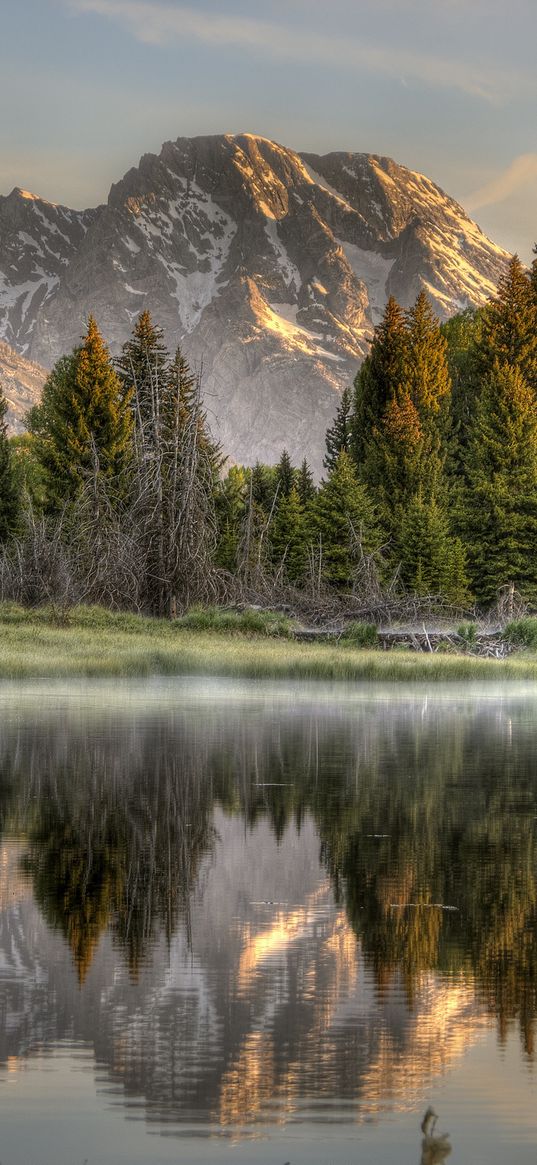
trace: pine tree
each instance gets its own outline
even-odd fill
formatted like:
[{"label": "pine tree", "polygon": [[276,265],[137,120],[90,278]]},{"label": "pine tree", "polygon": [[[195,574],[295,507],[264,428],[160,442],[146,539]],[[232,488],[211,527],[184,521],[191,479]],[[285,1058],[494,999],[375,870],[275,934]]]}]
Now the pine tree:
[{"label": "pine tree", "polygon": [[389,297],[382,321],[376,328],[370,353],[357,374],[354,384],[353,414],[351,420],[350,449],[357,468],[361,468],[365,460],[372,433],[378,426],[390,401],[394,398],[403,381],[404,359],[407,341],[407,329],[404,313],[394,297]]},{"label": "pine tree", "polygon": [[277,569],[282,567],[284,579],[295,585],[299,585],[303,582],[306,569],[308,544],[308,530],[305,512],[299,496],[297,488],[293,486],[288,496],[281,499],[270,533],[272,563]]},{"label": "pine tree", "polygon": [[163,427],[174,428],[177,424],[181,429],[188,423],[192,410],[192,406],[197,394],[197,378],[191,369],[179,346],[171,362],[163,366],[161,376],[160,402],[159,413]]},{"label": "pine tree", "polygon": [[295,478],[295,472],[292,466],[288,452],[284,449],[275,470],[275,480],[277,503],[279,505],[282,499],[288,497],[293,487]]},{"label": "pine tree", "polygon": [[127,395],[121,392],[119,380],[112,366],[108,350],[100,333],[94,318],[90,315],[84,341],[77,355],[75,384],[79,400],[77,412],[81,435],[91,434],[104,473],[117,474],[122,467],[125,454],[130,444],[131,428],[125,406]]},{"label": "pine tree", "polygon": [[153,324],[150,313],[146,310],[141,313],[136,322],[131,337],[123,346],[121,355],[115,364],[126,394],[131,401],[136,429],[139,435],[143,434],[145,442],[154,440],[154,430],[159,421],[165,388],[169,355],[163,341],[163,333],[161,328]]},{"label": "pine tree", "polygon": [[302,506],[307,507],[314,497],[316,492],[313,476],[305,457],[299,469],[297,480],[297,487],[298,493]]},{"label": "pine tree", "polygon": [[238,548],[238,566],[240,575],[247,581],[251,581],[259,571],[270,567],[270,547],[267,535],[270,512],[266,511],[254,497],[253,488],[253,471],[252,471],[246,493],[244,514]]},{"label": "pine tree", "polygon": [[348,588],[352,586],[356,569],[364,554],[371,553],[381,543],[374,506],[366,487],[358,480],[350,455],[342,450],[332,474],[322,484],[312,505],[312,521],[314,532],[321,541],[324,578],[338,587]]},{"label": "pine tree", "polygon": [[251,490],[253,503],[264,513],[267,519],[270,514],[272,508],[275,490],[275,469],[257,461],[251,471]]},{"label": "pine tree", "polygon": [[403,515],[413,497],[420,492],[429,498],[446,494],[443,459],[440,453],[440,443],[436,433],[425,427],[408,392],[401,392],[398,398],[390,401],[379,426],[373,433],[362,476],[378,504],[382,524],[391,538],[397,540]]},{"label": "pine tree", "polygon": [[18,492],[13,463],[12,452],[7,432],[6,416],[7,408],[7,402],[0,388],[0,544],[5,542],[14,531],[16,526],[19,506]]},{"label": "pine tree", "polygon": [[423,426],[432,426],[445,433],[451,390],[447,353],[447,343],[425,292],[421,292],[414,306],[407,314],[407,342],[403,363],[403,384],[418,412]]},{"label": "pine tree", "polygon": [[159,412],[163,435],[167,437],[185,430],[195,417],[197,446],[211,466],[216,482],[225,459],[222,453],[221,445],[213,440],[207,420],[207,415],[202,403],[200,378],[192,372],[179,346],[170,364],[163,370],[161,400]]},{"label": "pine tree", "polygon": [[46,505],[47,500],[46,481],[42,465],[36,456],[36,439],[34,435],[27,431],[10,439],[10,445],[16,492],[18,499],[27,498],[36,511],[43,511]]},{"label": "pine tree", "polygon": [[[408,588],[419,593],[439,593],[462,596],[466,586],[461,556],[451,537],[448,513],[448,483],[445,471],[451,385],[447,360],[447,344],[425,294],[421,292],[414,307],[406,316],[406,341],[399,369],[401,379],[372,431],[365,454],[361,475],[378,504],[381,522],[389,537],[389,555],[392,569],[400,568],[402,580]],[[457,556],[461,561],[454,580],[450,581],[448,562],[454,567]]]},{"label": "pine tree", "polygon": [[362,474],[363,479],[379,502],[383,520],[390,530],[399,519],[401,510],[419,486],[424,434],[418,413],[408,393],[400,393],[398,399],[394,398],[390,400],[381,419],[371,435]]},{"label": "pine tree", "polygon": [[534,302],[537,306],[537,245],[536,243],[533,249],[533,253],[536,257],[532,263],[530,275],[530,280],[531,286]]},{"label": "pine tree", "polygon": [[484,385],[478,401],[465,460],[465,488],[459,507],[460,530],[467,549],[470,578],[478,600],[484,603],[493,601],[499,588],[512,581],[526,596],[534,598],[537,594],[537,419],[534,396],[516,367],[497,363]]},{"label": "pine tree", "polygon": [[118,480],[125,469],[131,455],[132,441],[132,422],[129,396],[124,390],[112,365],[108,351],[94,319],[91,315],[82,345],[69,356],[61,358],[52,371],[44,387],[41,403],[30,412],[29,429],[35,436],[35,453],[45,472],[47,485],[47,508],[54,509],[78,495],[84,483],[96,470],[105,478]]},{"label": "pine tree", "polygon": [[496,297],[488,302],[482,311],[482,326],[478,354],[478,365],[482,378],[490,375],[496,362],[500,365],[506,364],[520,372],[529,388],[535,393],[537,389],[537,301],[532,280],[526,272],[517,255],[511,259],[505,274],[500,278]]},{"label": "pine tree", "polygon": [[452,386],[451,399],[451,435],[448,456],[451,472],[459,473],[461,459],[480,386],[477,353],[481,330],[481,309],[469,308],[452,317],[441,325],[441,332],[447,342],[447,357],[449,374]]},{"label": "pine tree", "polygon": [[33,454],[43,485],[43,508],[50,511],[59,508],[68,497],[72,498],[79,492],[82,485],[77,463],[71,455],[72,438],[70,433],[71,421],[70,399],[75,397],[76,386],[77,349],[69,356],[62,356],[55,364],[44,385],[40,403],[29,411],[27,420],[28,428],[33,440]]},{"label": "pine tree", "polygon": [[241,466],[232,466],[220,486],[216,494],[216,507],[218,527],[218,544],[215,562],[232,573],[238,569],[238,557],[242,534],[249,488],[248,472]]},{"label": "pine tree", "polygon": [[464,552],[460,540],[452,538],[446,509],[434,498],[426,498],[420,489],[409,503],[402,517],[400,539],[401,580],[408,589],[418,595],[441,595],[450,602],[461,605],[468,600],[468,582],[466,573]]},{"label": "pine tree", "polygon": [[347,386],[342,394],[340,403],[333,424],[326,432],[326,452],[323,461],[324,468],[329,472],[334,469],[341,451],[349,452],[351,441],[351,391]]}]

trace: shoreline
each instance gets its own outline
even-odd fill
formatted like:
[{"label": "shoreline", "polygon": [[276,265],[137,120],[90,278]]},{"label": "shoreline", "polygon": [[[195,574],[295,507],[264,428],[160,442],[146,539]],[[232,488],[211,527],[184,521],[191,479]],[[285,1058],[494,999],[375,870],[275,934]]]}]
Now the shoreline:
[{"label": "shoreline", "polygon": [[0,681],[57,678],[139,678],[199,675],[259,679],[280,679],[337,681],[434,682],[465,680],[537,680],[537,654],[521,650],[500,661],[461,653],[425,653],[408,650],[386,650],[357,647],[349,643],[302,643],[288,637],[233,630],[199,630],[177,623],[91,608],[73,608],[63,624],[54,621],[52,612],[41,609],[28,611],[10,604],[0,604]]}]

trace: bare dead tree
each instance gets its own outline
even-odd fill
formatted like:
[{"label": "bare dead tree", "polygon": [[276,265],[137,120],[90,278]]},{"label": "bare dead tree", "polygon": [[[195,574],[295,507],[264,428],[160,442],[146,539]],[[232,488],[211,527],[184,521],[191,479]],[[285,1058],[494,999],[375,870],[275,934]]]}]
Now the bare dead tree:
[{"label": "bare dead tree", "polygon": [[62,511],[53,521],[39,514],[28,504],[22,514],[20,534],[2,549],[0,556],[0,592],[3,600],[12,600],[31,607],[47,604],[56,612],[58,619],[62,619],[71,605],[78,600],[75,575],[67,532],[68,523],[66,510]]}]

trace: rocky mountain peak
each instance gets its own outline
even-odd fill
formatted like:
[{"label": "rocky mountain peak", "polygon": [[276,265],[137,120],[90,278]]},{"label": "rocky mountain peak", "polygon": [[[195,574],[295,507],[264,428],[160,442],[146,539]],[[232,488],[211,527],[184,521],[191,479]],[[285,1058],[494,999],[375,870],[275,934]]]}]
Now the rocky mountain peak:
[{"label": "rocky mountain peak", "polygon": [[487,239],[457,203],[429,179],[381,156],[362,153],[301,154],[252,133],[176,139],[163,145],[159,154],[147,154],[112,187],[106,206],[80,213],[16,191],[0,201],[0,336],[46,367],[78,342],[89,313],[93,311],[114,352],[122,345],[140,311],[147,307],[162,326],[171,349],[180,343],[194,364],[203,364],[205,390],[215,432],[238,461],[273,460],[285,445],[295,459],[307,454],[319,470],[324,435],[343,387],[352,380],[390,293],[408,307],[424,287],[441,317],[490,296],[506,260],[506,254]]},{"label": "rocky mountain peak", "polygon": [[52,203],[16,186],[7,197],[0,197],[0,338],[12,345],[22,354],[29,354],[38,317],[50,296],[58,289],[65,270],[80,244],[89,225],[97,215],[96,211],[75,211]]}]

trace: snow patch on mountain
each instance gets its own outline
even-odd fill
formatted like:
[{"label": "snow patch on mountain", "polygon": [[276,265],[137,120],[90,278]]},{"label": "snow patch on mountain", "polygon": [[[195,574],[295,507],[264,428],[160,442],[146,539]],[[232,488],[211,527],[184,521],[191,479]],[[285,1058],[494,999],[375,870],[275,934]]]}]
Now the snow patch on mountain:
[{"label": "snow patch on mountain", "polygon": [[387,287],[390,273],[394,264],[394,258],[387,258],[378,252],[364,249],[351,243],[339,240],[340,244],[351,267],[355,274],[367,287],[372,320],[375,325],[380,321],[387,299]]},{"label": "snow patch on mountain", "polygon": [[279,236],[277,220],[273,217],[270,217],[265,224],[265,231],[271,247],[274,253],[285,283],[288,288],[293,290],[297,295],[302,285],[302,279],[299,271],[297,267],[290,259],[284,244]]},{"label": "snow patch on mountain", "polygon": [[342,197],[341,193],[334,188],[331,184],[311,167],[307,164],[304,164],[304,170],[309,179],[310,183],[321,188],[327,192],[338,201],[343,203],[350,209],[349,203]]}]

